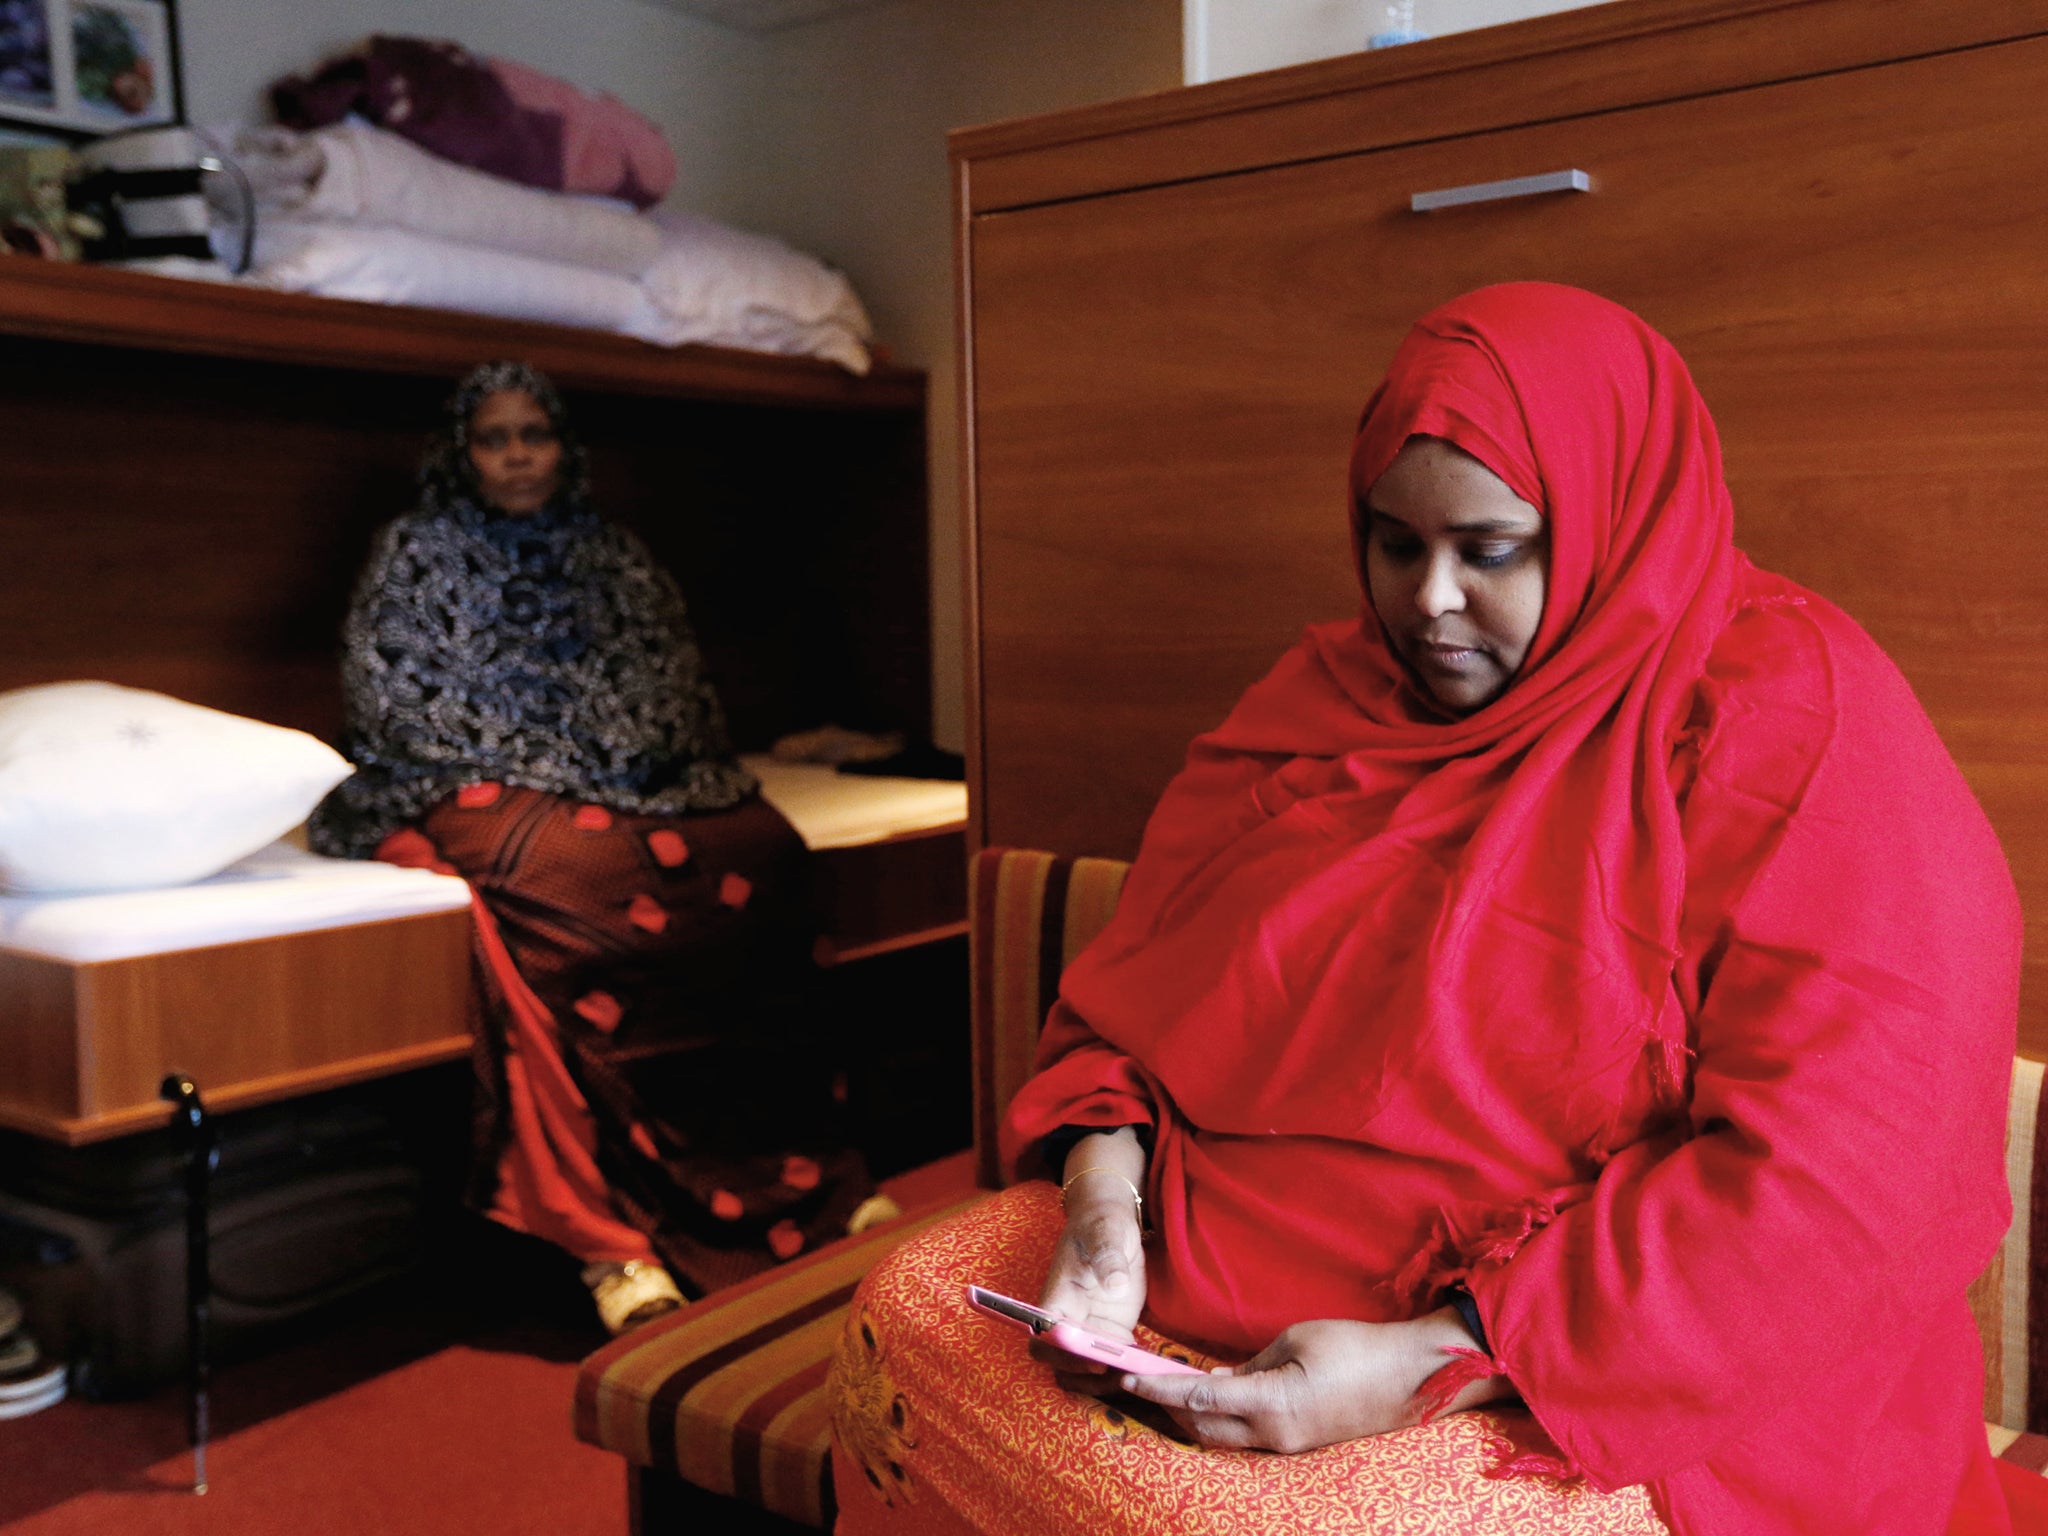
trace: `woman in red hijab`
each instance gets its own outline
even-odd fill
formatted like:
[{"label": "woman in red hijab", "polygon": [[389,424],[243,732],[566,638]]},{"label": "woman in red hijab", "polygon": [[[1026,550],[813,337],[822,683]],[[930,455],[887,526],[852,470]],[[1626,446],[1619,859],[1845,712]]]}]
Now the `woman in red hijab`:
[{"label": "woman in red hijab", "polygon": [[[1453,1530],[1492,1528],[1484,1483],[1545,1490],[1514,1529],[1926,1535],[2010,1529],[1981,1422],[1982,1360],[1965,1294],[2009,1220],[2001,1145],[2021,951],[2017,899],[1993,833],[1905,682],[1865,633],[1826,600],[1751,566],[1736,549],[1715,428],[1677,353],[1634,315],[1577,289],[1522,283],[1473,292],[1419,321],[1367,409],[1351,462],[1363,619],[1316,626],[1191,754],[1155,812],[1113,921],[1068,971],[1005,1137],[1012,1166],[1063,1184],[1041,1304],[1121,1339],[1138,1324],[1235,1368],[1211,1377],[1117,1377],[1052,1354],[1064,1385],[1149,1399],[1201,1445],[1299,1453],[1347,1511],[1394,1473]],[[1481,1474],[1408,1425],[1507,1397],[1527,1414],[1477,1415],[1508,1434]],[[1042,1184],[1001,1198],[1056,1222]],[[886,1330],[887,1279],[872,1283],[867,1326]],[[1101,1472],[1035,1467],[1040,1482]]]}]

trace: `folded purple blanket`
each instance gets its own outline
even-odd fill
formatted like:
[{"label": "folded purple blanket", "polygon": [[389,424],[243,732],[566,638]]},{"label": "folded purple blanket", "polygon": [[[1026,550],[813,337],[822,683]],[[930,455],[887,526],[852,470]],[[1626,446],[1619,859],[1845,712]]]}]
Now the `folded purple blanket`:
[{"label": "folded purple blanket", "polygon": [[346,56],[329,61],[308,77],[291,76],[271,86],[272,106],[281,125],[303,129],[325,126],[354,113],[450,160],[524,184],[551,190],[612,196],[646,207],[660,200],[674,180],[675,160],[658,126],[611,95],[589,95],[569,83],[513,61],[484,58],[448,41],[377,35]]}]

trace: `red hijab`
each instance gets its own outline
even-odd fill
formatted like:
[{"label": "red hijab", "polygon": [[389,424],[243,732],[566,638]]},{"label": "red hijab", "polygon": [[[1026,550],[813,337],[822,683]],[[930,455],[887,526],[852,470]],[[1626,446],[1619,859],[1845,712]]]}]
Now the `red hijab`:
[{"label": "red hijab", "polygon": [[[1446,720],[1405,672],[1376,617],[1316,627],[1192,754],[1156,812],[1112,928],[1070,970],[1062,993],[1099,1035],[1148,1064],[1192,1122],[1206,1129],[1357,1136],[1383,1105],[1402,1061],[1427,1037],[1484,1052],[1498,1035],[1499,999],[1521,998],[1514,1034],[1524,1049],[1614,1075],[1652,1044],[1667,1084],[1685,1035],[1670,985],[1685,874],[1669,761],[1740,570],[1714,425],[1675,350],[1633,314],[1582,290],[1515,283],[1476,291],[1424,317],[1399,349],[1364,418],[1351,461],[1355,505],[1413,435],[1442,437],[1480,460],[1549,521],[1550,561],[1544,616],[1522,669],[1502,696],[1466,717]],[[1603,1038],[1589,1038],[1579,995],[1589,974],[1602,977]],[[1255,1075],[1232,1041],[1273,1059]],[[1600,1133],[1579,1113],[1573,1133]]]}]

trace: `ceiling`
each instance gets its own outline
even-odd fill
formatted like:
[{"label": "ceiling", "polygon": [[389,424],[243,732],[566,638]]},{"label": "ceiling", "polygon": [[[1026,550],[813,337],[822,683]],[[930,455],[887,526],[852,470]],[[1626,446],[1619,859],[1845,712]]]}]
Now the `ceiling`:
[{"label": "ceiling", "polygon": [[655,0],[666,7],[739,30],[763,33],[786,29],[877,4],[884,0]]}]

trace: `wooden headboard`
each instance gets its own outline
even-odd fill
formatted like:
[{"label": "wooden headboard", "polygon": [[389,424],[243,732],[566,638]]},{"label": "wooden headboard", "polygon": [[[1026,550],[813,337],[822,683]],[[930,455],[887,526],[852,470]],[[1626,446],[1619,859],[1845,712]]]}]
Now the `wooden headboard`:
[{"label": "wooden headboard", "polygon": [[[1356,414],[1410,321],[1437,302],[1485,282],[1532,277],[1577,283],[1630,305],[1673,339],[1690,363],[1722,429],[1741,543],[1758,560],[1838,600],[1899,660],[2001,833],[2031,919],[2021,1045],[2048,1055],[2048,516],[2048,95],[2048,0],[1965,7],[1942,0],[1621,0],[1525,23],[956,135],[970,560],[970,772],[977,842],[1126,856],[1190,737],[1211,725],[1308,623],[1357,611],[1342,484]],[[1576,169],[1592,188],[1416,213],[1413,194]]]},{"label": "wooden headboard", "polygon": [[600,506],[640,531],[679,578],[742,747],[825,722],[927,733],[930,707],[923,375],[887,366],[860,380],[827,363],[691,348],[670,350],[596,333],[11,259],[0,261],[0,689],[78,677],[137,685],[331,736],[339,724],[338,627],[373,528],[411,505],[414,464],[455,378],[485,357],[527,357],[557,377],[589,448]]}]

